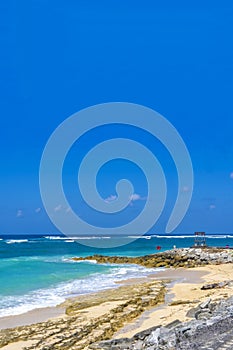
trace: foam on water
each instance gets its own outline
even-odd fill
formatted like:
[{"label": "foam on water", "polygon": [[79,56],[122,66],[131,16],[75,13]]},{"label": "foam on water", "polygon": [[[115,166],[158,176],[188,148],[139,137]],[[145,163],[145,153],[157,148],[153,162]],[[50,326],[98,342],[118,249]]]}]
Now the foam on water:
[{"label": "foam on water", "polygon": [[45,239],[54,240],[66,240],[67,238],[68,237],[54,236],[44,236]]},{"label": "foam on water", "polygon": [[[100,291],[105,289],[116,288],[117,286],[117,282],[133,278],[145,277],[162,269],[151,269],[149,270],[143,267],[136,265],[121,265],[121,267],[115,267],[111,269],[111,272],[103,274],[99,273],[92,274],[88,278],[84,278],[60,283],[51,288],[45,289],[39,289],[28,293],[22,296],[1,296],[0,301],[0,317],[21,314],[37,308],[56,306],[64,301],[68,298],[83,294]],[[113,266],[115,264],[108,264]]]},{"label": "foam on water", "polygon": [[[194,236],[188,235],[160,235],[156,234],[148,236],[129,236],[140,238],[128,245],[124,245],[119,249],[113,249],[105,250],[88,248],[84,245],[79,244],[76,240],[97,239],[112,239],[107,235],[103,237],[89,236],[63,237],[58,235],[48,235],[37,237],[32,235],[18,236],[2,235],[0,245],[0,316],[15,315],[38,308],[57,305],[70,296],[78,295],[116,287],[116,282],[132,278],[139,278],[155,272],[159,269],[148,269],[141,266],[133,265],[99,264],[92,260],[75,261],[71,260],[72,255],[83,257],[96,254],[127,256],[139,256],[156,253],[156,246],[161,245],[161,251],[172,249],[175,244],[178,248],[192,246]],[[224,246],[229,245],[233,248],[233,235],[229,233],[222,235],[216,234],[206,234],[207,242],[211,246]],[[127,236],[121,237],[115,237],[128,240]]]},{"label": "foam on water", "polygon": [[150,239],[153,237],[151,236],[147,236],[143,235],[145,236],[127,236],[127,238],[140,239]]},{"label": "foam on water", "polygon": [[98,239],[96,240],[103,239],[111,239],[111,237],[109,236],[71,236],[68,240],[68,237],[54,236],[44,236],[45,239],[54,240],[63,240],[67,241],[74,240],[94,240]]},{"label": "foam on water", "polygon": [[17,239],[19,240],[15,239],[10,239],[5,241],[7,242],[5,243],[9,244],[20,243],[24,243],[28,242],[28,239]]}]

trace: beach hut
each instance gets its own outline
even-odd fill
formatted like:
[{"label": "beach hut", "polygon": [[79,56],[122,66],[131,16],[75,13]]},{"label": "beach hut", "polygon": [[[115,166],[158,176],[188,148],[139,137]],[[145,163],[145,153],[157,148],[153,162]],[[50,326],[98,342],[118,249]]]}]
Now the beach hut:
[{"label": "beach hut", "polygon": [[205,247],[206,245],[206,237],[205,232],[195,232],[194,242],[194,246],[197,247]]}]

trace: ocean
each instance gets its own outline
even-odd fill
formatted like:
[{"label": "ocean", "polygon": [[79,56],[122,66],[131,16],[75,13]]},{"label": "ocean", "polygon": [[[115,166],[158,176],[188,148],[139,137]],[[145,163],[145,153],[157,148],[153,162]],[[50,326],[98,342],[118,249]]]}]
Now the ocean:
[{"label": "ocean", "polygon": [[[155,235],[142,237],[128,244],[119,247],[106,249],[94,248],[80,244],[71,239],[57,235],[38,236],[32,235],[12,236],[2,235],[0,239],[0,317],[20,314],[38,308],[58,305],[66,299],[70,297],[116,287],[116,282],[131,278],[148,276],[162,269],[149,269],[136,265],[97,264],[93,261],[83,261],[75,262],[70,259],[75,256],[84,257],[89,255],[98,254],[126,256],[139,256],[158,252],[155,247],[160,246],[162,251],[172,249],[175,244],[176,248],[193,246],[194,240],[192,235]],[[212,246],[233,246],[233,235],[207,235],[207,245]],[[89,237],[90,240],[103,239],[112,239],[106,238]],[[124,237],[120,237],[121,241],[124,242]]]}]

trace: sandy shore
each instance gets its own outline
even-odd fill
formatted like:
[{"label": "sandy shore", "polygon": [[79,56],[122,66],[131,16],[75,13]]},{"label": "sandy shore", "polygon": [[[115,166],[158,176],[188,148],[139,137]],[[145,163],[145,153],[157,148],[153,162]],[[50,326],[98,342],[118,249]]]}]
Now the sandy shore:
[{"label": "sandy shore", "polygon": [[208,298],[210,298],[214,301],[218,301],[224,298],[227,298],[233,295],[233,287],[227,287],[219,289],[205,290],[200,290],[204,283],[205,284],[221,282],[228,280],[233,280],[233,264],[224,264],[222,265],[212,265],[189,269],[183,269],[181,268],[174,271],[170,269],[168,271],[159,274],[158,278],[170,277],[173,281],[168,286],[164,305],[158,307],[154,309],[144,312],[136,321],[125,326],[114,335],[114,338],[118,338],[131,337],[137,333],[157,325],[165,325],[178,319],[182,322],[188,321],[190,319],[186,315],[188,310],[193,307],[197,306],[200,302],[204,301]]},{"label": "sandy shore", "polygon": [[[7,330],[1,330],[0,338],[6,334],[10,337],[9,344],[0,343],[1,350],[20,350],[25,347],[38,350],[42,348],[38,346],[40,339],[46,339],[43,344],[50,344],[49,336],[55,329],[72,343],[72,335],[75,329],[82,327],[82,334],[86,333],[89,341],[111,338],[131,337],[136,333],[157,325],[165,325],[177,319],[184,321],[189,319],[186,315],[188,310],[210,297],[213,300],[219,300],[233,295],[233,287],[229,286],[219,289],[204,290],[200,289],[203,284],[233,280],[233,264],[214,265],[189,269],[181,268],[176,269],[171,268],[144,279],[127,281],[117,289],[71,299],[59,307],[36,310],[19,316],[0,318],[0,328],[21,326],[41,322],[37,325],[21,327],[11,331]],[[163,286],[157,281],[166,281],[167,292],[163,303],[161,303],[163,292]],[[81,340],[78,349],[89,349],[87,343]],[[57,349],[67,349],[63,345]],[[66,308],[68,315],[63,314]],[[91,329],[89,334],[87,330]],[[54,337],[50,341],[54,341]]]},{"label": "sandy shore", "polygon": [[[65,306],[60,305],[56,307],[49,307],[45,308],[37,309],[18,315],[12,316],[0,317],[0,330],[38,323],[45,322],[50,319],[54,319],[58,317],[65,318]],[[188,283],[194,283],[201,282],[201,277],[207,274],[209,272],[205,270],[200,272],[199,268],[193,269],[178,268],[178,269],[171,268],[164,271],[159,272],[150,276],[146,278],[134,279],[127,280],[116,283],[122,285],[138,283],[138,284],[143,283],[147,280],[155,280],[167,280],[167,279],[171,280],[171,283],[182,283],[185,281]],[[76,297],[72,299],[68,299],[71,301],[74,300],[82,299],[82,297]]]},{"label": "sandy shore", "polygon": [[50,307],[38,309],[33,310],[23,314],[12,316],[1,317],[0,320],[0,330],[4,329],[17,327],[19,326],[30,325],[35,323],[44,322],[52,318],[54,319],[58,317],[64,317],[65,315],[65,308],[60,306],[56,306],[58,307]]}]

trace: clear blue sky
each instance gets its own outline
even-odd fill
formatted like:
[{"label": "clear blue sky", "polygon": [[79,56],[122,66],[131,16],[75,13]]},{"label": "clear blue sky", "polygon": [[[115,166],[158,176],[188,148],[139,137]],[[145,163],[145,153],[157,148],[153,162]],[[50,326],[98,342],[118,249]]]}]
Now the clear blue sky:
[{"label": "clear blue sky", "polygon": [[[151,107],[166,117],[177,129],[182,136],[189,150],[194,167],[195,183],[192,203],[186,216],[175,232],[190,233],[196,230],[204,230],[208,232],[233,232],[233,66],[233,4],[232,0],[220,1],[143,1],[49,0],[2,0],[0,6],[1,25],[0,88],[1,136],[0,233],[56,232],[56,228],[52,225],[43,208],[39,193],[38,172],[41,154],[44,146],[51,133],[64,119],[81,109],[99,103],[115,101],[123,101],[136,103]],[[168,155],[158,142],[151,140],[149,135],[134,130],[118,129],[120,136],[131,135],[132,139],[141,140],[155,152],[163,165],[168,178],[169,190],[166,208],[152,232],[163,233],[175,198],[176,175]],[[147,195],[142,173],[132,165],[115,162],[106,166],[98,177],[99,190],[104,198],[114,195],[114,178],[130,176],[135,186],[135,192],[142,197]],[[64,169],[65,178],[64,183],[69,200],[82,215],[98,221],[75,194],[74,159],[72,152]],[[77,146],[84,153],[90,145],[116,135],[117,129],[101,129],[97,135],[91,135]],[[126,220],[126,216],[137,215],[144,201],[135,201],[120,220]],[[110,223],[107,217],[106,225]]]}]

